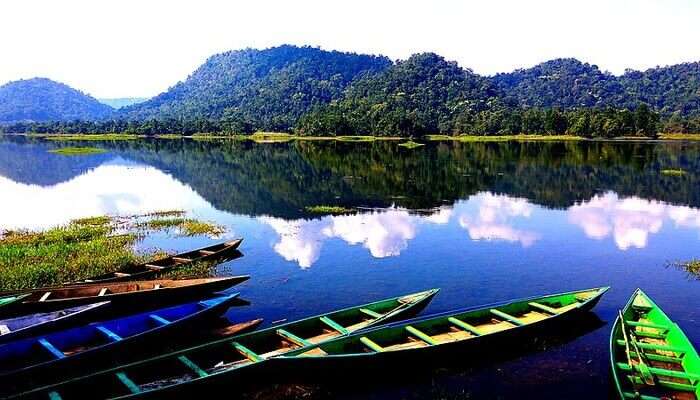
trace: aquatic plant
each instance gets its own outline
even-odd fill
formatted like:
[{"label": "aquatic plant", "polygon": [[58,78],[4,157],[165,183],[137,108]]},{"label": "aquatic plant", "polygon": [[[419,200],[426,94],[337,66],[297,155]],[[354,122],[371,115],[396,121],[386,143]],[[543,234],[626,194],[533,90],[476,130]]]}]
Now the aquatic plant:
[{"label": "aquatic plant", "polygon": [[90,147],[66,147],[62,148],[49,150],[50,153],[58,154],[63,155],[86,155],[99,154],[107,152],[107,150],[98,148]]}]

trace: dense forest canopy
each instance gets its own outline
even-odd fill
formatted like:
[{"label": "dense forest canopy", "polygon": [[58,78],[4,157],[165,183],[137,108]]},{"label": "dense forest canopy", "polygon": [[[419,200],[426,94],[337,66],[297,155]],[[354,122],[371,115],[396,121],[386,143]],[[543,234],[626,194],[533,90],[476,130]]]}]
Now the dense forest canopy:
[{"label": "dense forest canopy", "polygon": [[90,120],[102,119],[111,115],[114,110],[110,107],[85,94],[66,85],[43,77],[11,82],[0,86],[0,122],[37,121],[51,121]]},{"label": "dense forest canopy", "polygon": [[[9,121],[23,121],[1,128],[7,132],[118,132],[147,134],[170,133],[249,133],[257,131],[293,132],[302,135],[367,135],[478,134],[485,135],[531,133],[566,134],[589,136],[653,135],[657,132],[700,132],[700,63],[689,63],[640,71],[627,71],[619,77],[603,71],[596,66],[573,59],[555,59],[532,67],[489,77],[478,75],[434,53],[417,54],[405,60],[393,62],[385,57],[322,50],[318,48],[285,45],[263,50],[247,49],[223,53],[211,57],[185,80],[148,101],[93,116],[78,116],[74,113],[44,115],[40,118],[16,118]],[[21,100],[6,98],[0,109],[21,110],[28,108]],[[14,97],[30,99],[33,95],[29,92]]]}]

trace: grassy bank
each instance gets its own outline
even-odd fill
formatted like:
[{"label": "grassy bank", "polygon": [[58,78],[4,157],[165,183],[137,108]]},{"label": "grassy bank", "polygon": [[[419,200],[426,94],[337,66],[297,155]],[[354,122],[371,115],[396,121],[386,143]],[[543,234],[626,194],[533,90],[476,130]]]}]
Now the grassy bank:
[{"label": "grassy bank", "polygon": [[[394,141],[404,141],[410,137],[388,136],[358,135],[348,136],[303,136],[280,132],[257,132],[249,135],[237,134],[197,133],[192,135],[162,134],[152,136],[129,134],[24,134],[24,136],[38,137],[58,141],[90,141],[131,140],[150,137],[161,139],[231,140],[248,140],[260,143],[274,143],[296,141],[328,141],[353,142]],[[655,140],[650,138],[638,137],[618,137],[609,139],[598,137],[590,139],[572,135],[523,134],[511,135],[471,135],[467,134],[457,135],[432,134],[423,136],[424,140],[436,141],[485,142],[510,141],[550,141],[605,140]],[[700,134],[688,134],[660,133],[658,140],[700,140]]]},{"label": "grassy bank", "polygon": [[[11,290],[53,285],[81,279],[115,270],[156,257],[163,257],[163,253],[159,251],[147,254],[138,254],[134,249],[134,244],[146,234],[174,229],[182,236],[203,235],[217,235],[223,233],[222,227],[206,222],[172,216],[181,211],[173,211],[165,213],[152,214],[124,217],[99,216],[75,220],[65,225],[42,231],[5,231],[0,234],[0,290]],[[199,265],[177,274],[189,274],[198,273],[208,267]]]}]

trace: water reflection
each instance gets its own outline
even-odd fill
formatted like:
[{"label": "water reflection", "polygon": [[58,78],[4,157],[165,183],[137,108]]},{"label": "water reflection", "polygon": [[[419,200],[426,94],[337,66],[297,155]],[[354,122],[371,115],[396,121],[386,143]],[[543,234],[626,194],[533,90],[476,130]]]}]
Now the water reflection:
[{"label": "water reflection", "polygon": [[633,247],[638,248],[643,248],[647,246],[650,235],[659,233],[666,219],[673,221],[677,227],[700,228],[700,210],[684,206],[675,206],[652,200],[647,200],[636,197],[621,198],[615,193],[609,192],[602,195],[595,196],[590,200],[574,206],[568,210],[568,217],[570,222],[581,227],[586,235],[590,238],[600,240],[612,236],[617,247],[622,250],[627,250]]},{"label": "water reflection", "polygon": [[289,261],[295,261],[303,268],[307,268],[318,260],[323,242],[337,237],[351,245],[361,245],[369,250],[373,257],[380,258],[400,255],[401,251],[407,248],[409,240],[415,238],[418,220],[422,219],[428,223],[446,223],[443,213],[436,213],[434,218],[429,217],[425,218],[411,215],[405,210],[391,208],[387,210],[350,215],[324,217],[319,219],[288,221],[277,218],[261,217],[261,221],[271,226],[281,238],[274,246],[276,252]]},{"label": "water reflection", "polygon": [[503,195],[495,195],[491,193],[481,193],[472,197],[467,201],[477,203],[478,211],[475,216],[466,212],[459,215],[459,223],[461,227],[467,230],[471,239],[476,240],[518,242],[524,247],[529,247],[541,237],[535,231],[516,229],[510,223],[517,218],[530,218],[534,206],[525,199],[519,198],[513,198]]},{"label": "water reflection", "polygon": [[109,214],[114,215],[127,215],[153,211],[178,209],[189,210],[199,210],[211,208],[208,202],[187,186],[159,170],[150,166],[136,165],[117,159],[64,182],[49,186],[19,183],[7,178],[0,176],[0,193],[2,194],[0,212],[0,227],[6,229],[40,229],[62,224],[72,219],[90,216]]}]

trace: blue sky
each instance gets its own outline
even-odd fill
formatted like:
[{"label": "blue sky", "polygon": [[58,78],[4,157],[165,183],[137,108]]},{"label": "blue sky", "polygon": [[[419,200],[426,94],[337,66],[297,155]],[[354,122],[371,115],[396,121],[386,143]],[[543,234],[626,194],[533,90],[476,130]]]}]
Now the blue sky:
[{"label": "blue sky", "polygon": [[416,1],[412,0],[292,1],[252,0],[248,1],[76,0],[3,0],[0,5],[0,84],[17,79],[41,76],[64,82],[97,97],[151,96],[163,91],[188,75],[209,56],[217,52],[247,47],[263,48],[285,43],[314,45],[322,48],[384,54],[394,59],[407,57],[416,52],[433,51],[485,75],[530,66],[555,57],[575,57],[617,74],[628,68],[640,69],[700,59],[700,0],[563,0]]}]

